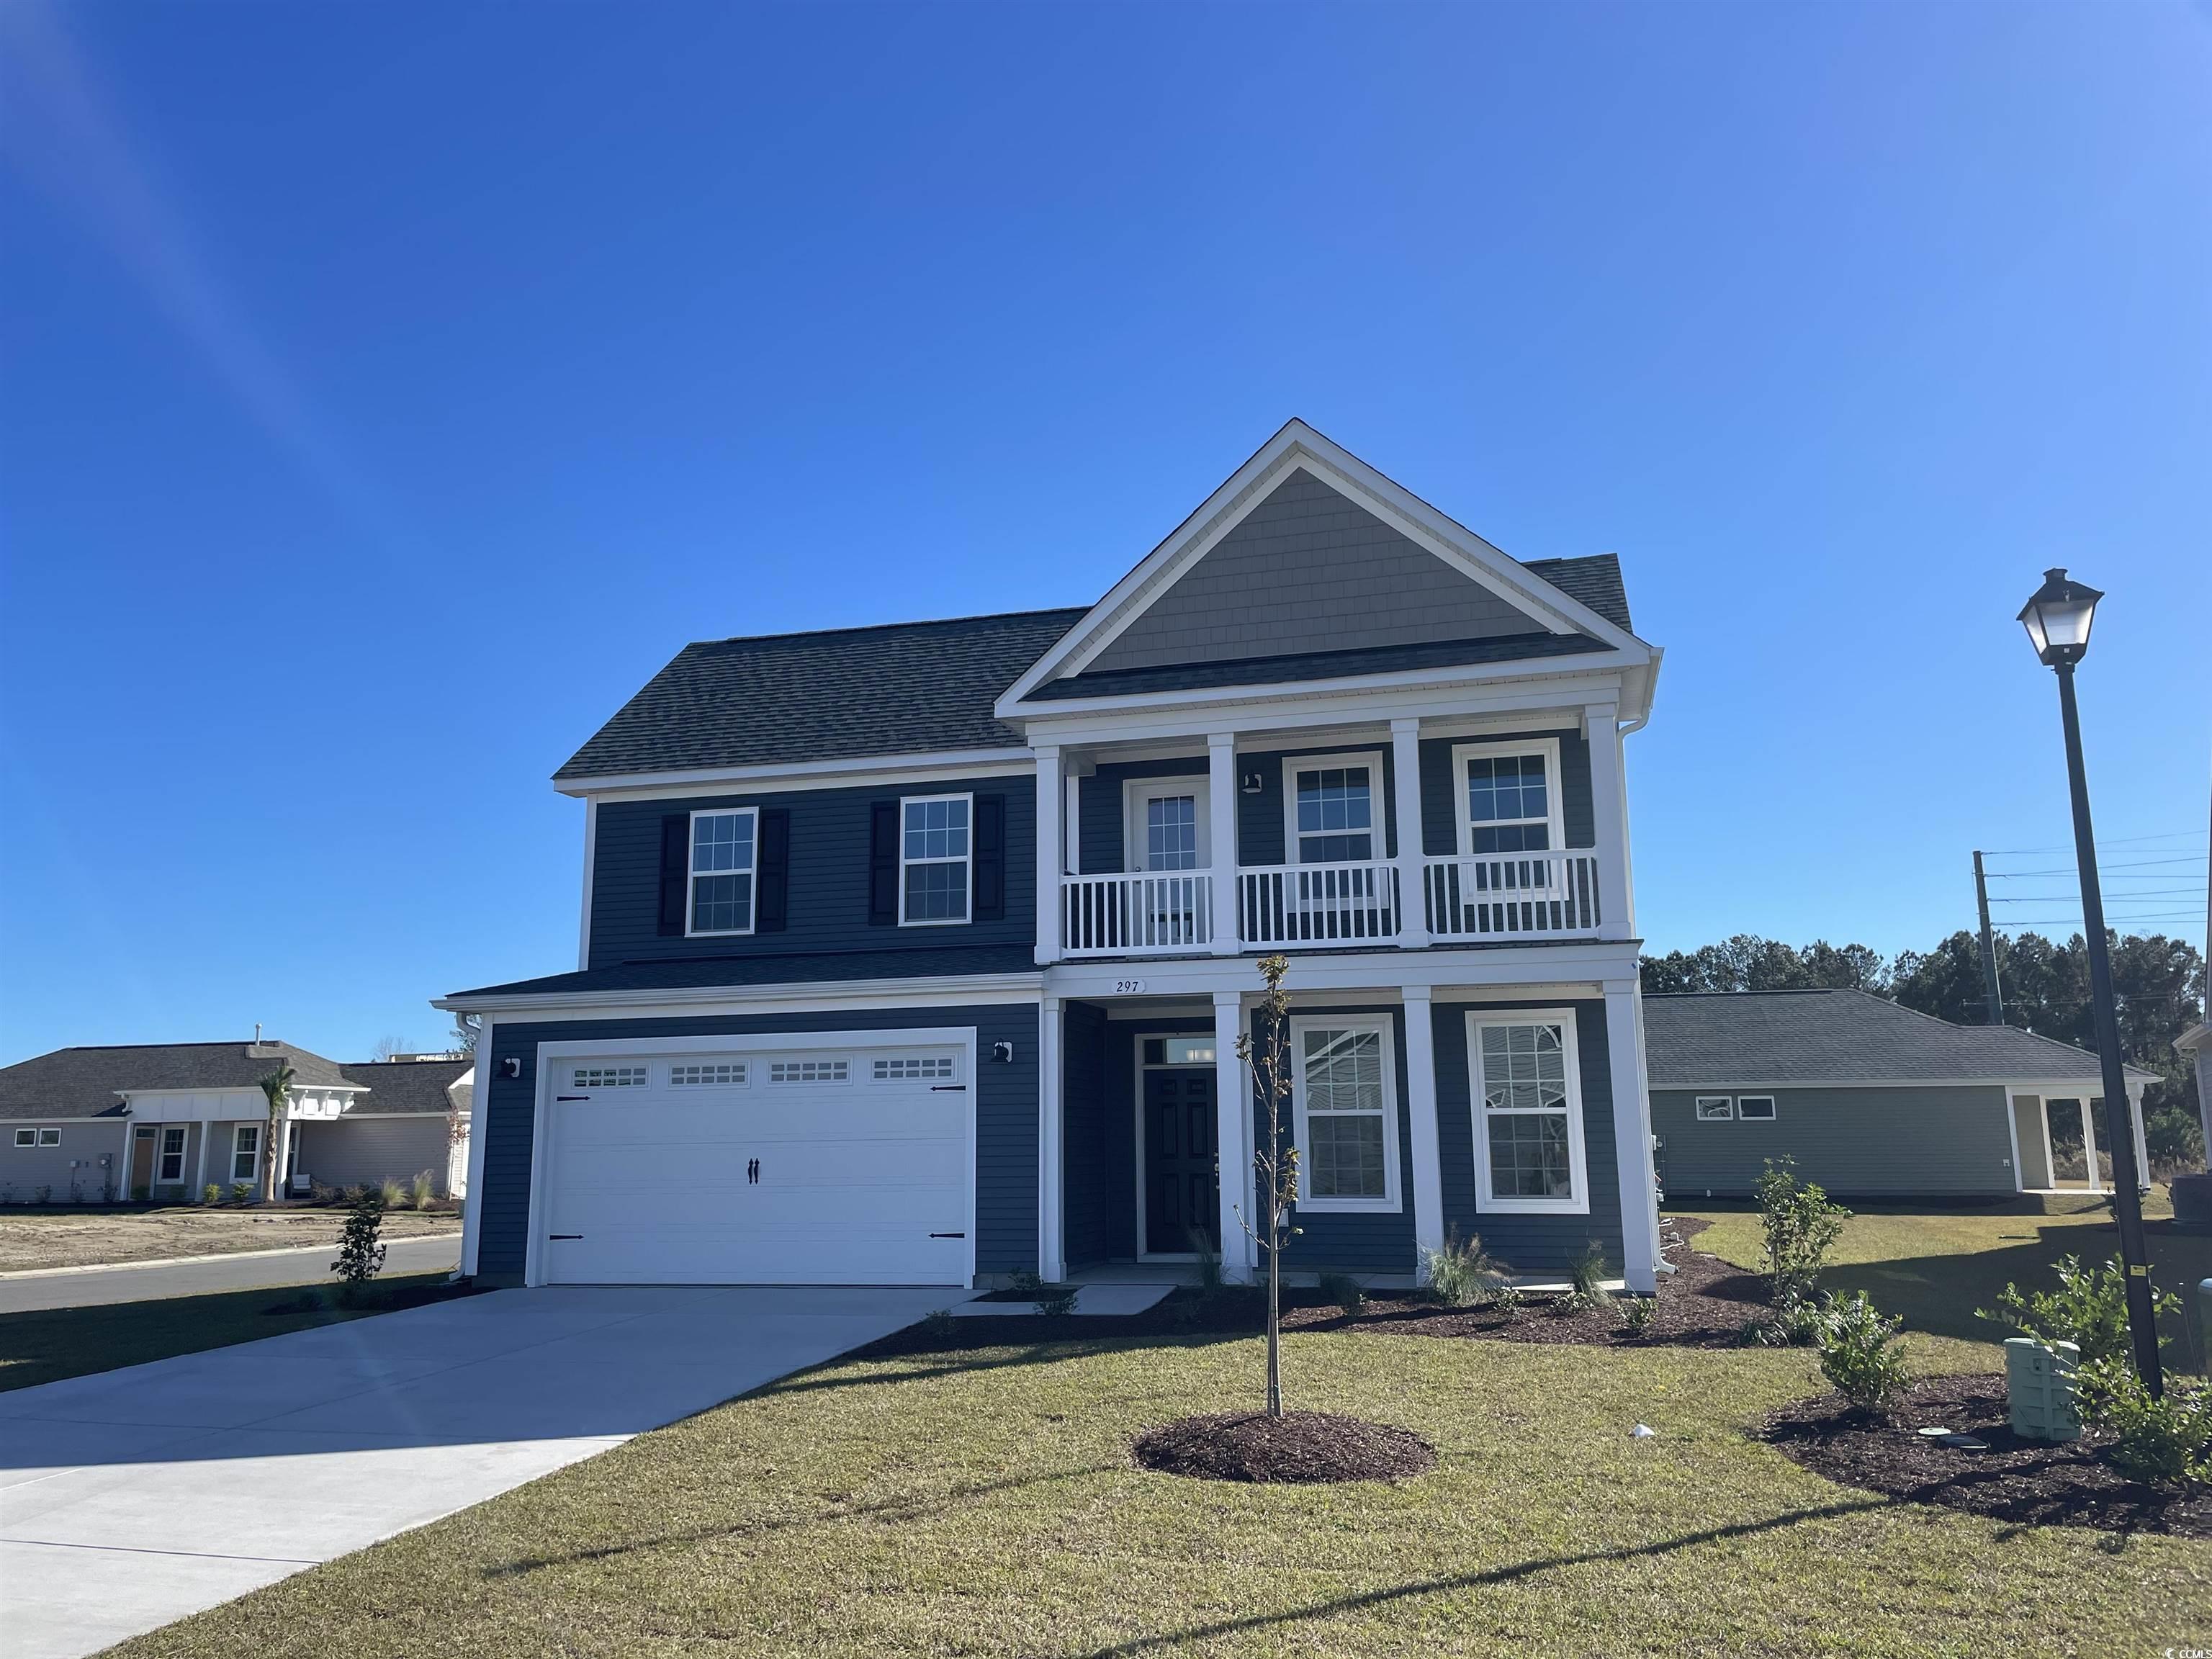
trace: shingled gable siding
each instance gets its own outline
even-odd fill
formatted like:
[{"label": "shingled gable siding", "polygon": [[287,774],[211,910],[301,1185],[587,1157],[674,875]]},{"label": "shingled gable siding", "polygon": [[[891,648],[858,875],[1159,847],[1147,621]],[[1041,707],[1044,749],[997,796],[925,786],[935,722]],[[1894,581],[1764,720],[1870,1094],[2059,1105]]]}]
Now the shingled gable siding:
[{"label": "shingled gable siding", "polygon": [[1593,1239],[1600,1244],[1614,1274],[1624,1261],[1613,1104],[1604,1003],[1590,999],[1561,1003],[1576,1013],[1587,1178],[1591,1190],[1589,1214],[1545,1214],[1481,1210],[1478,1203],[1472,1087],[1466,1017],[1473,1010],[1510,1012],[1528,1003],[1437,1003],[1433,1006],[1443,1219],[1463,1237],[1478,1236],[1489,1254],[1520,1273],[1563,1273],[1570,1259]]},{"label": "shingled gable siding", "polygon": [[[675,799],[603,802],[598,811],[589,966],[597,968],[636,960],[927,948],[940,951],[951,945],[1030,944],[1034,934],[1034,779],[1012,775],[949,784],[781,792]],[[1003,796],[1006,801],[1005,906],[1000,920],[914,928],[873,925],[869,921],[870,811],[872,803],[898,796],[957,793]],[[658,934],[661,821],[665,816],[721,807],[786,807],[790,813],[786,927],[781,931],[698,938]]]},{"label": "shingled gable siding", "polygon": [[1453,750],[1463,743],[1509,746],[1515,742],[1548,738],[1559,743],[1562,819],[1566,847],[1585,848],[1595,846],[1591,766],[1587,738],[1571,729],[1482,734],[1480,738],[1425,739],[1419,744],[1424,853],[1429,856],[1445,857],[1458,853],[1458,825],[1464,809],[1463,780],[1454,776]]},{"label": "shingled gable siding", "polygon": [[[477,1273],[493,1283],[520,1284],[526,1268],[530,1184],[539,1044],[676,1036],[740,1036],[785,1032],[974,1027],[977,1043],[977,1272],[985,1274],[1034,1270],[1037,1261],[1037,1055],[1040,1012],[1036,1004],[846,1012],[739,1018],[631,1019],[498,1024],[495,1028],[489,1100],[478,1128],[486,1133],[483,1190],[471,1200],[483,1206]],[[991,1059],[994,1042],[1012,1042],[1012,1063]],[[506,1079],[501,1061],[519,1058],[522,1077]]]},{"label": "shingled gable siding", "polygon": [[[1669,1199],[1749,1194],[1768,1158],[1794,1157],[1799,1176],[1844,1197],[1960,1197],[2008,1194],[2015,1191],[2006,1089],[1958,1085],[1789,1090],[1652,1090],[1653,1132],[1661,1138],[1663,1183]],[[1773,1121],[1697,1121],[1693,1103],[1699,1094],[1772,1093],[1777,1102]]]},{"label": "shingled gable siding", "polygon": [[1294,470],[1089,665],[1094,672],[1530,633],[1542,627],[1524,612],[1468,578],[1310,473]]}]

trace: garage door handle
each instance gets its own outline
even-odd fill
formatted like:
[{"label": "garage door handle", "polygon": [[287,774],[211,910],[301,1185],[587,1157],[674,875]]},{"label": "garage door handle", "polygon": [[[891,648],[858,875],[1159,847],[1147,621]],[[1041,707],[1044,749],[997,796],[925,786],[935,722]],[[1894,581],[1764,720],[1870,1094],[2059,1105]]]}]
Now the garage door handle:
[{"label": "garage door handle", "polygon": [[556,1097],[556,1102],[573,1102],[584,1101],[589,1098],[588,1095],[563,1095]]},{"label": "garage door handle", "polygon": [[935,1092],[960,1091],[965,1091],[966,1085],[933,1085],[931,1091]]},{"label": "garage door handle", "polygon": [[951,1238],[954,1239],[965,1238],[967,1236],[963,1231],[959,1232],[932,1232],[927,1236],[932,1238]]},{"label": "garage door handle", "polygon": [[552,1241],[580,1241],[584,1236],[580,1234],[554,1234],[548,1237]]}]

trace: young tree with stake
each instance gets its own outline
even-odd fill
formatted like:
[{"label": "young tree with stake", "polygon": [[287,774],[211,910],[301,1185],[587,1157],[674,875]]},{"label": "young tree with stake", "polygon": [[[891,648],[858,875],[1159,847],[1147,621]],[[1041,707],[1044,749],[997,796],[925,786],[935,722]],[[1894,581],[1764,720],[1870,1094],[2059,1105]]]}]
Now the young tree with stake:
[{"label": "young tree with stake", "polygon": [[[1279,954],[1261,959],[1257,965],[1267,991],[1258,1012],[1258,1041],[1249,1030],[1240,1033],[1236,1049],[1255,1085],[1265,1110],[1265,1138],[1257,1136],[1253,1166],[1260,1184],[1261,1225],[1243,1223],[1246,1233],[1264,1254],[1267,1281],[1266,1385],[1267,1415],[1279,1419],[1283,1413],[1280,1380],[1280,1291],[1282,1249],[1299,1231],[1291,1222],[1298,1192],[1298,1148],[1287,1143],[1283,1130],[1284,1108],[1292,1087],[1288,1031],[1289,998],[1282,987],[1290,963]],[[1239,1203],[1236,1209],[1242,1223],[1245,1206]]]}]

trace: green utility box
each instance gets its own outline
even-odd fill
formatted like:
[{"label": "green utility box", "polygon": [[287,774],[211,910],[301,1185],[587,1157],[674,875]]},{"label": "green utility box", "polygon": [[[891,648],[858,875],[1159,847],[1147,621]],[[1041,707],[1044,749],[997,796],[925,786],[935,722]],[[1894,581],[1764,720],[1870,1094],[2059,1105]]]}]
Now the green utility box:
[{"label": "green utility box", "polygon": [[2079,1347],[2071,1342],[2044,1343],[2021,1336],[2005,1342],[2011,1427],[2021,1437],[2056,1442],[2069,1442],[2080,1439],[2081,1431],[2076,1399],[2076,1374],[2079,1365]]}]

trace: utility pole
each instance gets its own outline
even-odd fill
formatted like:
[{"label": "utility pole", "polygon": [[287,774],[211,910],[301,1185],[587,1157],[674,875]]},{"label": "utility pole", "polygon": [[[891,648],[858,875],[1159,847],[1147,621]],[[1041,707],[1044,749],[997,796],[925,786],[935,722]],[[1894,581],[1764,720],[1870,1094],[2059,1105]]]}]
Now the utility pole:
[{"label": "utility pole", "polygon": [[1994,1025],[2003,1024],[1998,968],[1995,951],[1982,851],[1977,850],[1972,853],[1972,860],[1979,919],[1980,942],[1985,982],[1985,1024]]}]

